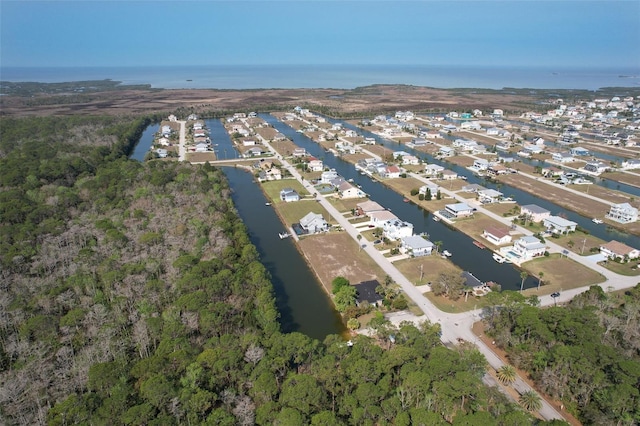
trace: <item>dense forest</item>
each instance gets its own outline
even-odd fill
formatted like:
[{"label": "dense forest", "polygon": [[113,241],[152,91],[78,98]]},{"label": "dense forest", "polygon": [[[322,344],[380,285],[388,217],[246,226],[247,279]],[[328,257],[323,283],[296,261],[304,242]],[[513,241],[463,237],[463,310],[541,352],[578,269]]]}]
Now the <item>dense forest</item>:
[{"label": "dense forest", "polygon": [[542,391],[559,400],[585,424],[594,425],[634,425],[640,423],[640,284],[622,294],[609,294],[604,292],[600,286],[595,286],[574,298],[568,305],[541,309],[528,303],[516,293],[492,294],[496,306],[487,309],[486,319],[490,333],[500,347],[506,349],[512,364],[529,372]]},{"label": "dense forest", "polygon": [[537,420],[498,391],[482,383],[487,361],[472,345],[464,344],[451,349],[441,345],[438,325],[392,327],[382,317],[375,319],[375,337],[357,337],[349,345],[336,335],[320,342],[298,333],[281,334],[269,277],[230,199],[230,190],[222,172],[212,167],[160,161],[140,163],[126,159],[134,142],[152,118],[53,117],[43,119],[0,119],[0,416],[2,424],[159,424],[281,424],[508,425],[559,424]]}]

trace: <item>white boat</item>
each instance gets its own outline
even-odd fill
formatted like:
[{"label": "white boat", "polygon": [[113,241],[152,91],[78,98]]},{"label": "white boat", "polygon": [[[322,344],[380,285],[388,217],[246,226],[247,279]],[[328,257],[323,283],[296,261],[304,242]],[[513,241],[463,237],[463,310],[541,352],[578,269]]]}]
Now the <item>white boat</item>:
[{"label": "white boat", "polygon": [[433,220],[437,222],[441,220],[440,219],[438,216],[433,215]]},{"label": "white boat", "polygon": [[592,222],[598,224],[602,224],[603,222],[603,220],[595,218],[594,219],[593,217]]},{"label": "white boat", "polygon": [[451,254],[448,250],[444,250],[443,252],[442,250],[442,256],[444,257],[448,257],[452,256],[452,252]]},{"label": "white boat", "polygon": [[265,205],[266,206],[271,206],[271,203],[270,202],[266,202]]},{"label": "white boat", "polygon": [[493,258],[496,262],[501,263],[505,263],[507,259],[506,258],[502,256],[497,253],[494,253],[493,256]]},{"label": "white boat", "polygon": [[289,237],[290,235],[289,233],[285,232],[284,233],[280,233],[278,234],[280,238],[280,239],[284,239]]}]

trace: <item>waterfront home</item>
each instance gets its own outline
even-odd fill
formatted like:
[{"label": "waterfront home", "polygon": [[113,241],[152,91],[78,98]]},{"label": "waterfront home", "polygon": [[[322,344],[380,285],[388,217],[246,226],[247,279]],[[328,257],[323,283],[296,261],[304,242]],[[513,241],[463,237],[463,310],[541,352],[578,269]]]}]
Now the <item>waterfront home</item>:
[{"label": "waterfront home", "polygon": [[626,170],[636,169],[640,168],[640,160],[634,159],[628,159],[621,162],[621,168],[625,169]]},{"label": "waterfront home", "polygon": [[439,177],[439,176],[445,169],[444,167],[437,164],[426,164],[424,168],[425,175],[428,177]]},{"label": "waterfront home", "polygon": [[260,156],[261,155],[264,153],[263,149],[260,147],[253,147],[244,152],[243,156],[246,157]]},{"label": "waterfront home", "polygon": [[435,247],[435,244],[428,240],[418,235],[413,235],[401,238],[401,243],[400,252],[411,255],[416,257],[430,255]]},{"label": "waterfront home", "polygon": [[357,204],[355,211],[356,216],[367,215],[373,212],[381,211],[385,211],[385,208],[378,203],[374,201],[369,200]]},{"label": "waterfront home", "polygon": [[502,192],[492,189],[485,189],[477,192],[478,200],[483,204],[494,203],[499,201],[503,198],[504,194]]},{"label": "waterfront home", "polygon": [[513,246],[504,247],[500,249],[500,253],[515,263],[521,263],[539,256],[543,256],[546,250],[546,246],[537,238],[533,236],[523,236],[516,241]]},{"label": "waterfront home", "polygon": [[310,157],[307,166],[309,170],[315,172],[322,171],[324,170],[324,166],[323,161],[313,157]]},{"label": "waterfront home", "polygon": [[552,160],[555,161],[562,163],[572,162],[575,161],[575,160],[571,154],[572,153],[566,152],[556,152],[552,154]]},{"label": "waterfront home", "polygon": [[382,222],[382,227],[384,236],[392,240],[396,240],[413,235],[413,224],[401,220],[397,218]]},{"label": "waterfront home", "polygon": [[607,171],[609,167],[608,165],[602,162],[596,161],[594,162],[589,162],[583,167],[584,171],[590,173],[590,174],[599,175]]},{"label": "waterfront home", "polygon": [[165,158],[168,156],[168,152],[167,150],[162,148],[158,148],[157,150],[156,148],[156,154],[157,154],[159,158]]},{"label": "waterfront home", "polygon": [[487,170],[487,175],[492,177],[505,174],[508,173],[508,169],[504,166],[499,164],[491,164]]},{"label": "waterfront home", "polygon": [[445,180],[453,180],[458,178],[459,176],[457,173],[451,170],[445,170],[441,173],[440,178],[440,179]]},{"label": "waterfront home", "polygon": [[637,221],[638,217],[638,209],[634,208],[628,203],[621,203],[612,205],[609,212],[605,217],[609,219],[621,223],[629,223]]},{"label": "waterfront home", "polygon": [[550,211],[539,206],[534,204],[525,205],[521,206],[520,211],[521,209],[521,214],[525,216],[530,220],[537,223],[542,221],[547,218],[551,216]]},{"label": "waterfront home", "polygon": [[613,260],[618,259],[621,261],[625,262],[629,260],[636,259],[640,257],[640,251],[623,243],[613,240],[609,242],[600,246],[600,252],[608,258]]},{"label": "waterfront home", "polygon": [[451,147],[445,146],[441,146],[438,152],[438,154],[439,156],[444,157],[451,157],[455,155],[455,149]]},{"label": "waterfront home", "polygon": [[376,143],[376,142],[375,138],[371,137],[365,137],[363,143],[367,145],[375,145]]},{"label": "waterfront home", "polygon": [[270,181],[277,180],[281,180],[282,178],[282,173],[280,169],[275,167],[269,168],[271,169],[266,170],[265,175],[266,180]]},{"label": "waterfront home", "polygon": [[462,191],[469,193],[476,193],[480,191],[482,191],[488,189],[478,184],[470,184],[462,187]]},{"label": "waterfront home", "polygon": [[541,147],[545,145],[545,140],[541,137],[536,137],[532,140],[532,144]]},{"label": "waterfront home", "polygon": [[335,169],[330,169],[330,170],[322,172],[320,179],[320,183],[328,184],[333,180],[339,177],[339,176]]},{"label": "waterfront home", "polygon": [[586,149],[582,147],[575,147],[570,149],[570,153],[575,156],[585,156],[589,155],[589,151]]},{"label": "waterfront home", "polygon": [[162,138],[158,139],[158,144],[162,146],[170,146],[170,140],[164,137],[160,137]]},{"label": "waterfront home", "polygon": [[345,199],[358,198],[362,198],[366,196],[364,192],[358,188],[352,185],[351,183],[345,181],[338,186],[338,191],[339,197]]},{"label": "waterfront home", "polygon": [[307,154],[306,150],[303,148],[295,148],[292,153],[293,156],[296,157],[305,157]]},{"label": "waterfront home", "polygon": [[555,234],[566,234],[570,232],[575,232],[577,223],[558,216],[550,216],[542,220],[543,224],[548,232]]},{"label": "waterfront home", "polygon": [[380,284],[377,280],[367,280],[354,285],[356,289],[356,306],[361,306],[362,303],[366,302],[371,305],[376,306],[381,305],[384,297],[376,292]]},{"label": "waterfront home", "polygon": [[406,155],[402,156],[402,165],[417,165],[420,163],[420,159],[418,157],[411,155]]},{"label": "waterfront home", "polygon": [[421,137],[417,137],[419,138],[413,138],[411,142],[412,146],[417,147],[421,146],[425,146],[428,144],[427,140]]},{"label": "waterfront home", "polygon": [[206,137],[207,135],[207,133],[205,129],[201,128],[199,129],[194,129],[193,133],[193,137],[195,138],[202,137]]},{"label": "waterfront home", "polygon": [[326,232],[329,228],[328,224],[324,219],[322,215],[316,213],[310,212],[300,220],[299,224],[303,231],[307,234],[313,234],[321,232]]},{"label": "waterfront home", "polygon": [[434,198],[436,196],[438,189],[439,191],[439,186],[436,184],[432,182],[427,182],[427,183],[419,188],[419,194],[426,195],[428,191]]},{"label": "waterfront home", "polygon": [[503,227],[492,226],[483,230],[482,237],[486,239],[490,242],[495,245],[501,245],[511,243],[512,239],[509,228]]},{"label": "waterfront home", "polygon": [[367,214],[370,219],[369,224],[374,227],[382,227],[382,224],[390,220],[398,220],[397,216],[391,212],[387,210],[383,210],[381,211],[373,211]]},{"label": "waterfront home", "polygon": [[242,139],[242,145],[245,146],[255,146],[256,144],[256,140],[251,138],[244,138],[246,139]]},{"label": "waterfront home", "polygon": [[444,207],[446,208],[439,213],[448,218],[458,218],[465,217],[473,215],[474,208],[465,203],[457,203],[453,204],[449,204]]},{"label": "waterfront home", "polygon": [[473,165],[470,167],[472,168],[479,171],[484,171],[488,169],[490,164],[488,160],[480,158],[481,159],[475,159]]},{"label": "waterfront home", "polygon": [[171,127],[168,125],[163,125],[161,128],[161,133],[163,137],[169,137],[172,131]]},{"label": "waterfront home", "polygon": [[486,129],[486,134],[489,136],[496,136],[500,133],[499,132],[500,129],[496,127],[491,127]]},{"label": "waterfront home", "polygon": [[543,147],[535,145],[525,144],[523,147],[523,152],[528,154],[531,155],[542,154],[544,151]]},{"label": "waterfront home", "polygon": [[460,125],[460,129],[463,130],[472,130],[476,131],[481,130],[481,126],[479,122],[480,121],[474,120],[470,121],[466,121],[461,123]]},{"label": "waterfront home", "polygon": [[473,151],[478,145],[477,141],[466,139],[456,139],[452,144],[453,148],[458,148],[462,151],[469,152]]},{"label": "waterfront home", "polygon": [[401,171],[399,167],[394,165],[390,165],[392,166],[387,166],[385,170],[381,175],[386,178],[398,178],[400,177]]},{"label": "waterfront home", "polygon": [[300,200],[300,197],[298,193],[294,189],[290,188],[283,188],[280,192],[280,198],[282,201],[289,202],[295,202]]},{"label": "waterfront home", "polygon": [[541,174],[546,178],[554,178],[562,176],[565,172],[563,170],[557,167],[553,166],[548,166],[550,167],[546,167],[541,170]]}]

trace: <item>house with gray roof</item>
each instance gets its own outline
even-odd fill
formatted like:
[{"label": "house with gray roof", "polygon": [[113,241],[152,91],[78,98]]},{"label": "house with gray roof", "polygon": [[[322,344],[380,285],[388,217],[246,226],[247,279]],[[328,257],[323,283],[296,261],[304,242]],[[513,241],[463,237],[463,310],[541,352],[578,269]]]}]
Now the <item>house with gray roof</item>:
[{"label": "house with gray roof", "polygon": [[329,227],[328,223],[325,221],[322,215],[316,213],[310,212],[300,220],[299,224],[303,231],[308,234],[313,234],[321,232],[326,232]]},{"label": "house with gray roof", "polygon": [[434,243],[418,235],[413,235],[401,238],[401,246],[400,248],[401,252],[417,257],[431,254],[435,245]]},{"label": "house with gray roof", "polygon": [[575,232],[577,223],[563,218],[558,216],[549,216],[543,220],[543,224],[548,231],[555,234],[566,234],[570,232]]}]

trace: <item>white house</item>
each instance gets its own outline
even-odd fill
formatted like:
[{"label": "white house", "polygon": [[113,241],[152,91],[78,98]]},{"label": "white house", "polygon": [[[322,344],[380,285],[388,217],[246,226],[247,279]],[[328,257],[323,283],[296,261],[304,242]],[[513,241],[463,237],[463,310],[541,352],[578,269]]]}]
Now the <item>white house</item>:
[{"label": "white house", "polygon": [[429,177],[438,177],[445,169],[444,167],[436,164],[429,164],[425,165],[425,175]]},{"label": "white house", "polygon": [[381,211],[385,211],[384,207],[378,203],[374,201],[369,200],[356,204],[356,216],[364,215],[368,215],[373,212]]},{"label": "white house", "polygon": [[159,158],[165,158],[168,156],[168,152],[167,150],[162,148],[158,148],[157,150],[156,148],[156,154],[157,154]]},{"label": "white house", "polygon": [[312,212],[310,212],[302,218],[299,223],[301,228],[308,234],[314,234],[319,232],[328,231],[328,225],[321,214],[317,214]]},{"label": "white house", "polygon": [[445,169],[447,170],[442,171],[440,178],[444,180],[453,180],[458,178],[459,176],[457,173],[451,170]]},{"label": "white house", "polygon": [[640,168],[640,160],[634,159],[628,159],[621,162],[621,168],[626,169],[624,170],[636,169]]},{"label": "white house", "polygon": [[400,249],[403,253],[412,255],[416,257],[423,256],[431,254],[435,245],[431,241],[427,240],[420,236],[416,235],[401,238],[401,245]]},{"label": "white house", "polygon": [[265,178],[270,181],[275,180],[281,180],[282,178],[282,173],[280,169],[274,167],[269,169],[265,172]]},{"label": "white house", "polygon": [[445,146],[441,146],[437,154],[443,157],[451,157],[455,155],[455,149],[451,147]]},{"label": "white house", "polygon": [[571,154],[572,153],[566,152],[556,152],[552,154],[552,160],[562,163],[565,163],[575,161],[575,160]]},{"label": "white house", "polygon": [[543,220],[543,224],[548,231],[557,234],[566,234],[570,232],[574,232],[576,229],[577,223],[563,218],[558,216],[549,216]]},{"label": "white house", "polygon": [[489,227],[483,230],[482,236],[490,242],[495,245],[501,245],[510,243],[512,239],[509,228],[497,227]]},{"label": "white house", "polygon": [[584,166],[584,170],[589,173],[598,175],[607,171],[609,167],[608,165],[602,162],[596,161],[594,162],[589,162]]},{"label": "white house", "polygon": [[626,261],[639,258],[640,256],[640,251],[623,243],[613,240],[601,246],[599,251],[610,259],[619,259],[623,261]]},{"label": "white house", "polygon": [[417,165],[420,163],[420,159],[418,157],[411,155],[405,155],[403,156],[402,157],[402,164],[405,165]]},{"label": "white house", "polygon": [[396,240],[413,235],[413,224],[397,219],[388,220],[382,223],[382,228],[385,236],[392,240]]},{"label": "white house", "polygon": [[301,200],[299,195],[294,189],[290,188],[283,188],[280,192],[280,198],[282,201],[289,202],[293,202]]},{"label": "white house", "polygon": [[371,211],[368,215],[370,219],[370,224],[374,227],[382,227],[383,223],[392,220],[398,220],[397,216],[396,216],[391,212],[387,210],[380,211]]},{"label": "white house", "polygon": [[585,156],[589,155],[589,151],[586,149],[582,147],[575,147],[570,149],[570,153],[575,156]]},{"label": "white house", "polygon": [[543,208],[534,204],[527,205],[521,206],[521,214],[526,216],[532,221],[538,223],[551,216],[550,211]]},{"label": "white house", "polygon": [[500,249],[500,253],[504,256],[516,263],[521,263],[536,257],[543,256],[546,250],[546,246],[537,238],[533,236],[523,236],[515,242],[513,246],[504,247]]},{"label": "white house", "polygon": [[323,161],[313,157],[312,157],[308,160],[307,166],[309,170],[315,172],[322,171],[324,170],[324,166]]},{"label": "white house", "polygon": [[383,176],[387,178],[399,178],[401,173],[401,169],[394,165],[390,165],[392,166],[387,166],[385,172],[384,170]]},{"label": "white house", "polygon": [[338,193],[341,198],[345,199],[356,198],[362,198],[366,196],[366,195],[363,191],[349,183],[345,181],[338,186]]},{"label": "white house", "polygon": [[428,190],[432,196],[435,197],[439,189],[438,185],[432,182],[427,182],[427,183],[419,188],[419,194],[426,195]]},{"label": "white house", "polygon": [[449,218],[457,218],[469,216],[473,214],[474,208],[465,203],[458,203],[454,204],[449,204],[445,206],[445,210],[440,211],[440,213]]},{"label": "white house", "polygon": [[328,184],[333,180],[339,177],[339,176],[335,169],[330,169],[330,170],[322,172],[320,179],[320,183]]},{"label": "white house", "polygon": [[499,191],[491,189],[485,189],[477,192],[479,201],[484,204],[493,203],[500,201],[503,197],[503,193]]},{"label": "white house", "polygon": [[628,223],[635,222],[638,218],[638,209],[634,208],[628,203],[621,203],[612,205],[609,212],[606,216],[607,218],[615,221],[621,223]]},{"label": "white house", "polygon": [[490,164],[488,160],[480,158],[481,159],[475,159],[472,168],[477,169],[475,170],[483,171],[488,169]]}]

